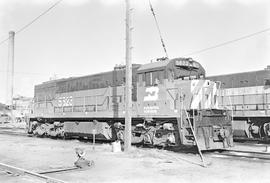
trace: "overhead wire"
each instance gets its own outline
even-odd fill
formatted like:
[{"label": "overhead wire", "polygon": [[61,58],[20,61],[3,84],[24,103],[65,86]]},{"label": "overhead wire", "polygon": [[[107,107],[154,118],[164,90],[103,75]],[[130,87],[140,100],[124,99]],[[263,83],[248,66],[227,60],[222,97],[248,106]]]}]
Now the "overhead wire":
[{"label": "overhead wire", "polygon": [[[39,19],[46,14],[51,10],[57,6],[57,5],[63,1],[64,0],[59,0],[56,2],[43,12],[28,23],[20,28],[16,31],[15,30],[15,34],[18,34],[23,31]],[[9,38],[8,36],[7,38],[6,38],[1,41],[0,40],[0,45],[1,45],[6,42]]]},{"label": "overhead wire", "polygon": [[169,58],[166,47],[164,41],[162,37],[161,31],[157,20],[156,15],[154,11],[153,7],[150,0],[149,0],[149,4],[152,14],[154,18],[157,29],[158,29],[159,35],[162,45],[163,48],[167,58]]},{"label": "overhead wire", "polygon": [[[58,0],[47,9],[40,14],[28,23],[23,26],[17,30],[16,29],[15,34],[19,34],[20,33],[30,26],[34,23],[39,19],[50,11],[63,1],[64,0]],[[35,73],[31,73],[15,72],[18,74],[38,75],[42,75],[44,74]],[[0,46],[5,43],[5,42],[9,40],[9,37],[6,38],[1,41],[0,42]],[[0,72],[4,72],[6,71],[1,71],[0,69]]]},{"label": "overhead wire", "polygon": [[[228,41],[202,49],[191,52],[187,54],[182,55],[184,56],[188,56],[197,54],[205,52],[216,48],[224,46],[228,44],[231,44],[238,41],[244,40],[262,33],[270,31],[270,28],[268,28],[263,30],[250,34]],[[60,3],[64,0],[59,0],[56,2],[51,6],[43,12],[38,16],[28,23],[16,31],[15,30],[15,34],[17,34],[21,32],[31,25],[47,13],[54,8]],[[150,0],[149,1],[149,5],[155,20],[155,21],[159,34],[163,48],[167,58],[168,56],[168,55],[163,38],[162,37],[160,29],[158,22],[156,18],[156,14],[155,13],[152,5]],[[4,44],[9,38],[10,37],[8,37],[0,41],[0,45]]]},{"label": "overhead wire", "polygon": [[184,57],[197,54],[205,52],[219,47],[225,46],[229,44],[231,44],[235,42],[241,41],[242,40],[247,39],[251,37],[256,36],[259,34],[260,34],[270,31],[270,28],[269,28],[262,30],[254,33],[243,36],[240,37],[232,40],[217,44],[218,45],[215,45],[202,49],[195,51],[189,53],[184,55]]},{"label": "overhead wire", "polygon": [[9,37],[8,37],[4,39],[0,42],[0,45],[4,44],[8,39],[9,41]]},{"label": "overhead wire", "polygon": [[21,32],[25,29],[31,25],[40,18],[51,10],[55,7],[64,0],[59,0],[56,2],[46,10],[42,13],[27,24],[18,30],[14,32],[17,34]]},{"label": "overhead wire", "polygon": [[[46,74],[40,73],[24,72],[14,72],[15,74],[22,75],[42,75],[46,76]],[[0,73],[7,73],[10,71],[0,70]]]}]

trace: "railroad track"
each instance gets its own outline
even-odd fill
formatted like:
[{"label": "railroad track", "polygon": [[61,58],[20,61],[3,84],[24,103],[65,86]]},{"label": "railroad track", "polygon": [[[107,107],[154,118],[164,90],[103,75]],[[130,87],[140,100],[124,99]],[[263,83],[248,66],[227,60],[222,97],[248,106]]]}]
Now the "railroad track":
[{"label": "railroad track", "polygon": [[270,144],[263,143],[257,142],[256,143],[250,142],[244,142],[238,143],[240,142],[234,142],[235,147],[236,146],[251,147],[265,147],[270,146]]},{"label": "railroad track", "polygon": [[235,142],[241,144],[246,144],[244,143],[249,144],[270,144],[270,139],[254,138],[247,138],[249,139],[245,138],[236,138],[235,136],[234,141]]},{"label": "railroad track", "polygon": [[[266,160],[270,162],[270,153],[264,152],[245,151],[237,150],[221,150],[223,151],[215,152],[208,152],[205,154],[211,154],[218,157],[231,157],[240,158],[253,159],[262,160],[266,161]],[[13,129],[11,128],[0,128],[0,134],[8,135],[23,136],[28,136],[30,135],[22,131],[13,131]],[[251,143],[236,143],[243,146],[263,147],[266,144]]]},{"label": "railroad track", "polygon": [[0,134],[8,135],[23,136],[28,136],[28,134],[22,131],[14,131],[11,127],[10,129],[6,128],[0,128]]},{"label": "railroad track", "polygon": [[222,150],[224,151],[216,152],[210,152],[215,156],[225,157],[223,156],[229,157],[244,158],[248,159],[269,161],[270,164],[270,153],[264,152],[247,151],[235,150]]},{"label": "railroad track", "polygon": [[9,174],[13,174],[18,176],[19,175],[26,175],[43,180],[46,182],[61,183],[66,183],[68,182],[58,179],[54,178],[44,175],[42,175],[47,173],[48,172],[43,173],[44,174],[38,173],[28,170],[21,168],[6,164],[2,163],[0,163],[0,170],[4,172],[8,172]]}]

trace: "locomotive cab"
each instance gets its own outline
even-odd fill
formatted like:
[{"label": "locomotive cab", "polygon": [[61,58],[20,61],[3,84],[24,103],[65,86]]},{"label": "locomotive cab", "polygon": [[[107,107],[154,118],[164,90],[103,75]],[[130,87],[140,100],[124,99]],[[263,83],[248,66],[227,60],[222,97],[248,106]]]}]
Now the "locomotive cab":
[{"label": "locomotive cab", "polygon": [[187,105],[190,104],[194,107],[195,103],[191,104],[192,97],[191,90],[197,91],[205,85],[205,87],[211,87],[206,84],[210,84],[201,79],[205,77],[205,72],[201,65],[197,62],[189,58],[177,58],[172,60],[167,59],[143,65],[137,70],[138,84],[137,82],[138,103],[139,115],[160,116],[166,116],[175,115],[175,113],[179,112],[180,98],[185,96],[185,104],[188,110],[191,106]]},{"label": "locomotive cab", "polygon": [[[204,79],[205,75],[205,71],[199,63],[189,58],[176,58],[170,60],[168,59],[144,65],[139,68],[137,72],[138,76],[137,93],[139,93],[137,103],[138,115],[143,116],[148,119],[154,120],[159,124],[167,123],[168,124],[173,125],[175,144],[193,145],[196,143],[194,137],[196,134],[199,145],[203,150],[224,148],[232,145],[231,127],[230,118],[226,110],[218,109],[217,99],[218,85],[214,82]],[[191,128],[193,128],[195,132],[193,135]],[[168,134],[162,137],[164,138],[168,138]]]}]

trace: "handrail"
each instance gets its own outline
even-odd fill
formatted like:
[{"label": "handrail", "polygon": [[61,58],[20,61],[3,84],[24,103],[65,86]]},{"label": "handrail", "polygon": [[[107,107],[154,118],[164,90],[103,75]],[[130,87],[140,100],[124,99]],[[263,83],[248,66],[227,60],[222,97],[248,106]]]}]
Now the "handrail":
[{"label": "handrail", "polygon": [[189,115],[184,105],[183,104],[183,109],[187,117],[190,128],[194,137],[194,139],[196,143],[197,148],[203,164],[203,167],[206,167],[205,161],[200,148],[199,145],[196,135],[192,126]]}]

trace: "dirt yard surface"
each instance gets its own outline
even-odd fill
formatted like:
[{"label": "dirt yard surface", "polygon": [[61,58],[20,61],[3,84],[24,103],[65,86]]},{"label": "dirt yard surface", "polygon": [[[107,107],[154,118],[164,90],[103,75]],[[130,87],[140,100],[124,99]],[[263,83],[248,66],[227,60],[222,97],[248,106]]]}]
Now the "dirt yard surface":
[{"label": "dirt yard surface", "polygon": [[[92,144],[78,141],[79,140],[56,140],[52,139],[9,135],[0,134],[0,163],[3,163],[33,171],[38,172],[53,169],[67,167],[72,167],[77,158],[75,152],[75,148],[84,148],[86,152],[86,159],[94,161],[95,165],[89,169],[83,170],[77,170],[66,172],[47,174],[48,176],[72,183],[97,182],[105,183],[114,182],[134,183],[139,182],[146,183],[150,182],[161,183],[179,182],[190,183],[199,183],[246,182],[269,183],[270,177],[268,170],[270,166],[270,161],[255,160],[251,159],[224,158],[216,157],[208,154],[204,156],[209,165],[205,168],[199,165],[201,164],[199,155],[180,153],[176,153],[163,150],[140,148],[133,147],[131,152],[127,153],[122,152],[114,153],[110,144],[97,144],[94,151]],[[15,182],[44,182],[42,180],[26,176],[16,176],[7,174],[0,170],[0,182],[14,183]]]},{"label": "dirt yard surface", "polygon": [[21,130],[25,131],[26,125],[26,123],[24,122],[20,122],[22,123],[0,123],[0,128],[3,128],[17,130]]}]

